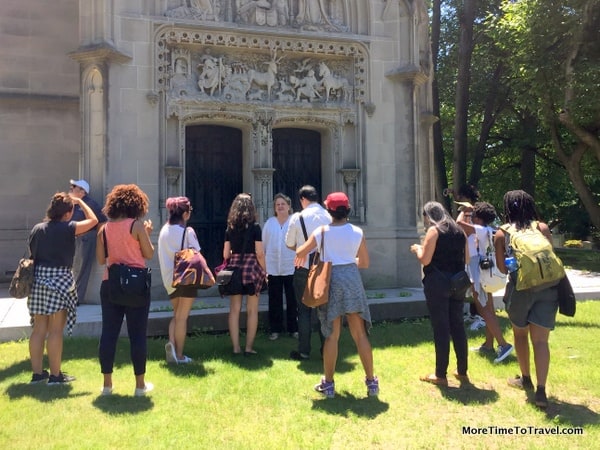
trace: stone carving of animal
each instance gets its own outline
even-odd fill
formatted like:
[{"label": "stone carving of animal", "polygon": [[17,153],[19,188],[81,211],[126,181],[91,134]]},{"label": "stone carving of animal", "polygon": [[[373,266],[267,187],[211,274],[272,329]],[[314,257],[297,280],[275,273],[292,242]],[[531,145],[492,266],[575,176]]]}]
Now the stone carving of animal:
[{"label": "stone carving of animal", "polygon": [[251,69],[248,72],[248,80],[250,84],[254,84],[260,87],[266,88],[267,92],[267,99],[271,100],[271,91],[276,82],[276,77],[278,70],[278,64],[283,57],[276,58],[276,51],[271,51],[271,60],[263,63],[267,65],[267,72],[261,72]]},{"label": "stone carving of animal", "polygon": [[328,102],[331,94],[333,92],[341,91],[343,101],[352,101],[352,88],[346,78],[334,76],[328,66],[323,61],[319,65],[319,75],[321,78],[321,83],[325,89],[325,102]]}]

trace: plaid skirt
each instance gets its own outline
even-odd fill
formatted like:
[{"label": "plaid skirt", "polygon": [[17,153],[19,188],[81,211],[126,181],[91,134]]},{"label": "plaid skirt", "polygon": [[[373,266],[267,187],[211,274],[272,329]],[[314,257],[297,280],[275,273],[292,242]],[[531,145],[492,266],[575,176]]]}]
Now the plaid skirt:
[{"label": "plaid skirt", "polygon": [[34,315],[51,315],[62,310],[67,310],[67,319],[66,330],[68,335],[71,335],[73,327],[76,321],[77,296],[75,283],[71,268],[67,267],[51,267],[36,265],[34,273],[34,280],[31,293],[27,300],[27,304],[31,318],[31,324],[33,327]]},{"label": "plaid skirt", "polygon": [[249,254],[244,254],[243,261],[240,254],[232,254],[231,258],[228,261],[227,266],[240,267],[242,270],[242,283],[244,287],[247,287],[247,295],[259,295],[266,278],[266,272],[259,263],[254,253]]}]

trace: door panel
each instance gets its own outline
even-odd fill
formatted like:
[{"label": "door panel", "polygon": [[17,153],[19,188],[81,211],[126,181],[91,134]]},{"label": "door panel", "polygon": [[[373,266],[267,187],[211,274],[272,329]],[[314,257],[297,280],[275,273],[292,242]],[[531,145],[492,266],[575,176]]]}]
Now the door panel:
[{"label": "door panel", "polygon": [[238,129],[221,126],[190,126],[186,128],[186,147],[185,160],[186,180],[185,193],[189,197],[194,209],[188,225],[195,229],[204,255],[211,269],[222,263],[222,252],[228,212],[234,197],[242,191],[242,133]]},{"label": "door panel", "polygon": [[299,211],[301,208],[297,194],[299,188],[306,184],[314,186],[321,196],[321,138],[320,133],[315,131],[291,128],[273,129],[273,166],[275,170],[273,177],[273,193],[282,192],[291,198],[294,211]]}]

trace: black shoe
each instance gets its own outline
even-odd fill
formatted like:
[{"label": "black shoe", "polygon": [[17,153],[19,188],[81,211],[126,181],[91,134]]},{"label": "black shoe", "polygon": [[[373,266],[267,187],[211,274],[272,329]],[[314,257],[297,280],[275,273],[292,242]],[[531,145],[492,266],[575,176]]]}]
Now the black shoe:
[{"label": "black shoe", "polygon": [[544,387],[538,386],[535,395],[535,403],[538,407],[543,409],[547,408],[548,404],[548,402]]},{"label": "black shoe", "polygon": [[49,375],[48,385],[59,385],[68,383],[77,379],[73,376],[68,375],[65,373],[61,372],[60,371],[58,376]]},{"label": "black shoe", "polygon": [[292,351],[290,354],[290,358],[294,360],[300,361],[309,359],[309,355],[304,354],[297,351]]},{"label": "black shoe", "polygon": [[30,382],[30,384],[36,384],[40,383],[45,382],[47,381],[49,377],[49,373],[47,370],[43,370],[40,374],[34,373],[33,372],[32,378]]}]

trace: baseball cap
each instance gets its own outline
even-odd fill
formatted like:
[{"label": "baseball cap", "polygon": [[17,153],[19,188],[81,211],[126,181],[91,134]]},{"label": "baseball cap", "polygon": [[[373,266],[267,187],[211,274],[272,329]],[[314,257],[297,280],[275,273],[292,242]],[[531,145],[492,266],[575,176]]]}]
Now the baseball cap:
[{"label": "baseball cap", "polygon": [[471,208],[472,210],[473,206],[470,202],[461,202],[455,201],[455,203],[462,206],[462,207]]},{"label": "baseball cap", "polygon": [[335,192],[329,194],[324,202],[327,209],[332,211],[336,211],[338,207],[343,207],[349,210],[349,202],[348,198],[346,194],[342,192]]},{"label": "baseball cap", "polygon": [[77,186],[81,188],[87,193],[89,193],[90,188],[88,182],[82,179],[80,180],[75,180],[71,179],[70,182],[71,185],[73,185]]}]

